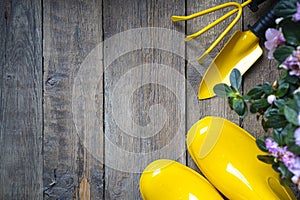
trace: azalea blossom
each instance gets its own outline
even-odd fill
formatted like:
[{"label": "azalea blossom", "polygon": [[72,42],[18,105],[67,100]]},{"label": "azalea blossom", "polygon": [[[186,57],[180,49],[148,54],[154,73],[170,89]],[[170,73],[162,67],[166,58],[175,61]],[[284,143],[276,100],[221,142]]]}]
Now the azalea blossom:
[{"label": "azalea blossom", "polygon": [[285,39],[281,31],[273,28],[268,28],[265,34],[266,40],[264,44],[267,49],[269,50],[268,54],[268,58],[270,59],[274,59],[274,58],[273,54],[276,49],[280,46],[285,44]]},{"label": "azalea blossom", "polygon": [[293,51],[293,54],[287,57],[285,61],[281,65],[283,69],[289,70],[290,75],[293,75],[300,76],[300,45],[299,47],[298,45],[297,50]]},{"label": "azalea blossom", "polygon": [[283,162],[286,167],[294,174],[300,177],[300,157],[299,157],[295,154],[294,153],[289,151],[287,146],[281,147],[280,147],[278,143],[274,141],[270,138],[266,138],[266,147],[271,155],[272,155],[280,161]]},{"label": "azalea blossom", "polygon": [[276,100],[276,96],[272,94],[271,96],[270,94],[267,98],[268,103],[271,104]]},{"label": "azalea blossom", "polygon": [[299,186],[300,180],[300,157],[296,157],[292,160],[293,164],[293,165],[289,167],[288,166],[288,170],[292,173],[293,173],[294,176],[291,179],[293,183],[298,185],[298,189],[300,189],[300,184]]},{"label": "azalea blossom", "polygon": [[[300,127],[296,129],[294,133],[295,141],[295,142],[299,147],[300,145]],[[299,121],[299,117],[298,115],[298,119]]]},{"label": "azalea blossom", "polygon": [[294,14],[292,19],[294,20],[292,21],[297,21],[295,22],[300,21],[300,4],[298,1],[297,3],[297,12]]},{"label": "azalea blossom", "polygon": [[300,178],[298,176],[294,175],[291,179],[294,184],[298,185],[298,190],[300,190],[300,183],[299,185],[300,181]]},{"label": "azalea blossom", "polygon": [[[296,163],[297,159],[296,161],[297,156],[293,153],[287,150],[287,146],[286,146],[282,148],[279,148],[278,154],[279,152],[279,157],[280,161],[282,161],[285,165],[287,167],[292,169],[296,167],[295,166],[297,162]],[[300,171],[300,168],[299,169]],[[300,173],[299,174],[300,176]]]},{"label": "azalea blossom", "polygon": [[266,148],[268,149],[269,153],[271,153],[274,157],[278,157],[278,155],[280,148],[277,142],[272,141],[272,139],[270,138],[266,138]]}]

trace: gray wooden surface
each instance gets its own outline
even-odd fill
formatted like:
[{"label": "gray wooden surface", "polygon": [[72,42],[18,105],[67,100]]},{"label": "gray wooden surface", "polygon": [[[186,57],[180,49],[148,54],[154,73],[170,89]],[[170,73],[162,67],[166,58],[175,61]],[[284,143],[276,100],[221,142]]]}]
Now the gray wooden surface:
[{"label": "gray wooden surface", "polygon": [[0,194],[0,199],[42,199],[43,195],[43,157],[42,153],[43,147],[43,135],[42,82],[42,29],[41,24],[42,10],[40,1],[24,1],[16,2],[0,1],[0,67],[0,114]]},{"label": "gray wooden surface", "polygon": [[[225,99],[214,98],[199,102],[196,97],[199,83],[209,63],[222,47],[230,35],[236,30],[245,30],[248,24],[253,24],[266,9],[253,14],[246,7],[242,18],[221,44],[217,46],[206,63],[202,65],[197,64],[197,58],[227,26],[229,21],[223,22],[198,38],[187,43],[183,41],[185,35],[193,33],[224,14],[220,11],[186,22],[173,23],[169,18],[173,15],[187,15],[223,3],[221,0],[194,1],[169,0],[165,1],[116,0],[64,1],[57,0],[29,1],[0,0],[0,175],[0,199],[141,199],[139,191],[139,181],[140,173],[149,162],[159,158],[167,158],[176,160],[198,170],[186,151],[185,136],[191,125],[204,116],[211,115],[224,117],[242,126],[256,136],[262,136],[262,131],[253,116],[242,122],[229,108]],[[265,54],[244,76],[243,89],[246,91],[258,82],[269,81],[278,76],[274,63],[267,61]]]}]

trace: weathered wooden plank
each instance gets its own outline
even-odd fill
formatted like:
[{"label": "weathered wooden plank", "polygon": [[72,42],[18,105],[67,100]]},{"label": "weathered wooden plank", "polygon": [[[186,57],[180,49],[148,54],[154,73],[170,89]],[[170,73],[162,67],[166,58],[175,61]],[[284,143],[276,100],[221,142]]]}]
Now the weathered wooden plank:
[{"label": "weathered wooden plank", "polygon": [[[228,39],[235,31],[241,29],[242,20],[241,19],[227,35],[213,50],[203,64],[197,64],[197,58],[209,47],[228,25],[236,15],[233,15],[227,19],[206,32],[199,37],[188,42],[187,49],[187,56],[191,58],[192,62],[195,58],[196,61],[187,65],[187,81],[194,90],[194,95],[197,95],[200,82],[206,70],[216,55],[217,55]],[[239,124],[239,117],[229,109],[226,99],[215,97],[199,101],[197,106],[193,100],[186,101],[188,102],[187,108],[189,108],[187,114],[187,130],[198,120],[206,116],[216,116],[223,117],[236,123]],[[210,13],[189,21],[186,23],[187,34],[191,34],[196,32],[203,28],[210,23],[216,20],[229,11],[230,10],[227,8]],[[224,1],[218,0],[211,0],[209,1],[187,1],[187,15],[201,11],[224,3]],[[190,156],[188,154],[188,165],[196,170],[198,170]],[[190,90],[186,92],[190,98]]]},{"label": "weathered wooden plank", "polygon": [[183,41],[184,35],[184,27],[178,26],[171,22],[170,17],[175,14],[184,13],[185,6],[184,1],[171,0],[167,1],[111,1],[104,1],[104,35],[105,39],[104,46],[105,88],[105,199],[140,199],[139,188],[139,174],[149,162],[161,158],[177,159],[185,164],[185,65],[184,54],[185,50]]},{"label": "weathered wooden plank", "polygon": [[[90,97],[81,89],[93,84],[95,79],[91,77],[91,82],[87,82],[81,74],[85,59],[90,53],[95,48],[101,43],[102,37],[102,4],[101,0],[87,1],[55,1],[44,1],[44,64],[45,68],[44,79],[44,133],[44,199],[71,199],[75,198],[86,199],[103,199],[103,168],[102,164],[93,154],[102,154],[101,146],[95,150],[92,143],[90,135],[90,129],[83,123],[87,121],[86,117],[90,117],[87,112],[99,112],[98,118],[102,119],[102,95],[97,96],[98,110],[91,106],[87,105],[86,99]],[[98,86],[99,93],[102,93],[101,80]],[[76,95],[81,95],[82,101],[78,100],[79,96]],[[98,62],[95,67],[102,66]],[[82,115],[79,114],[78,109],[81,109]],[[90,98],[97,100],[95,96]],[[99,126],[101,126],[101,120],[99,120]]]},{"label": "weathered wooden plank", "polygon": [[42,154],[42,54],[41,46],[42,48],[41,26],[42,22],[41,15],[41,1],[0,1],[0,69],[0,143],[0,199],[42,199],[42,175],[43,171]]}]

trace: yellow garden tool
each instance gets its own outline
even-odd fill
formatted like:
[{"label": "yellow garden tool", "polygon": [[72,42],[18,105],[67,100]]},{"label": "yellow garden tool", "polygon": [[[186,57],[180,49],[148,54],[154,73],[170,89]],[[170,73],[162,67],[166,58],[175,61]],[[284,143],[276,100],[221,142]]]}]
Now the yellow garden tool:
[{"label": "yellow garden tool", "polygon": [[243,129],[235,124],[225,119],[217,117],[210,116],[200,120],[193,125],[188,132],[186,141],[189,153],[201,171],[212,185],[213,185],[223,194],[229,199],[251,199],[256,200],[261,199],[284,200],[297,200],[290,188],[286,186],[282,186],[279,181],[279,174],[273,170],[272,166],[264,163],[258,160],[257,155],[265,155],[266,153],[261,151],[256,145],[255,138]]},{"label": "yellow garden tool", "polygon": [[202,199],[209,200],[223,200],[223,199],[214,187],[202,176],[193,170],[175,161],[165,159],[161,159],[153,162],[148,165],[142,174],[140,180],[140,191],[144,200],[198,200]]},{"label": "yellow garden tool", "polygon": [[251,3],[253,1],[251,0],[247,0],[247,1],[241,4],[234,2],[230,2],[226,3],[210,8],[188,16],[172,16],[171,19],[173,22],[180,21],[189,20],[221,9],[228,7],[236,7],[236,8],[230,11],[221,17],[210,24],[199,31],[186,37],[184,41],[188,41],[197,37],[198,37],[205,32],[235,13],[238,12],[236,17],[235,18],[229,25],[219,36],[204,53],[200,56],[199,61],[201,63],[203,62],[206,57],[212,50],[224,37],[232,28],[237,22],[240,18],[242,13],[242,8]]},{"label": "yellow garden tool", "polygon": [[223,83],[230,84],[229,77],[231,71],[235,68],[239,70],[242,75],[251,67],[262,54],[262,50],[259,44],[260,38],[264,38],[264,34],[267,28],[275,26],[275,19],[274,10],[272,9],[257,22],[253,26],[249,26],[249,30],[244,32],[240,31],[236,31],[214,59],[208,68],[201,81],[198,93],[198,99],[204,99],[209,98],[215,96],[213,89],[216,84]]}]

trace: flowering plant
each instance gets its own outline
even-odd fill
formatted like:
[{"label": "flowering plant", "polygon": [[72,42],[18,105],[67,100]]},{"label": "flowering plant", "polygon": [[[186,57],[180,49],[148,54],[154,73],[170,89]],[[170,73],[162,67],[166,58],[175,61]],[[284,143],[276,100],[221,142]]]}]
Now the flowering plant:
[{"label": "flowering plant", "polygon": [[240,72],[236,69],[231,72],[230,77],[231,86],[222,83],[215,86],[214,90],[217,96],[228,98],[228,102],[230,106],[241,118],[245,118],[248,113],[248,109],[252,113],[256,114],[261,121],[261,124],[266,133],[264,138],[257,138],[256,142],[259,148],[267,154],[258,156],[258,159],[264,162],[272,165],[273,169],[280,173],[281,184],[295,184],[300,191],[300,0],[292,0],[286,1],[284,0],[277,3],[274,8],[277,27],[268,29],[265,34],[266,38],[265,47],[269,50],[268,55],[268,59],[275,59],[278,64],[278,69],[282,71],[281,77],[273,83],[266,82],[253,88],[243,96],[239,91],[242,80]]}]

